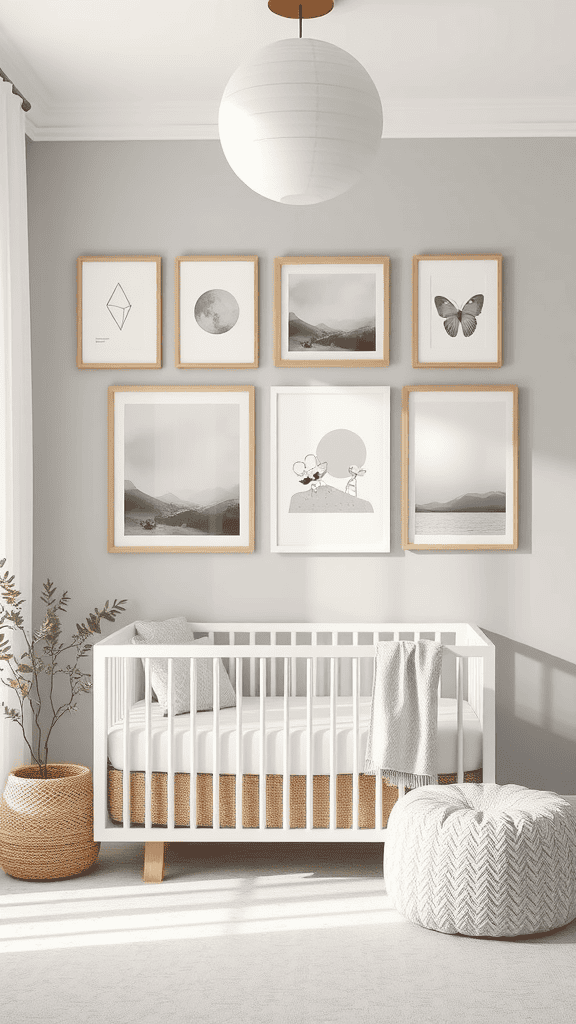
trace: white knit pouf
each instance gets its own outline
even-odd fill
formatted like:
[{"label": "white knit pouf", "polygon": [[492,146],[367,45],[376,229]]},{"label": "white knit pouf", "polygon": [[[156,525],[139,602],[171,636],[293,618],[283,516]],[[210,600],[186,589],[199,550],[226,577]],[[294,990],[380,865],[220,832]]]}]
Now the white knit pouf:
[{"label": "white knit pouf", "polygon": [[465,784],[421,787],[397,801],[388,820],[384,856],[384,872],[387,891],[397,909],[413,922],[442,932],[476,936],[506,937],[547,931],[564,925],[576,918],[576,811],[560,796],[515,785]]}]

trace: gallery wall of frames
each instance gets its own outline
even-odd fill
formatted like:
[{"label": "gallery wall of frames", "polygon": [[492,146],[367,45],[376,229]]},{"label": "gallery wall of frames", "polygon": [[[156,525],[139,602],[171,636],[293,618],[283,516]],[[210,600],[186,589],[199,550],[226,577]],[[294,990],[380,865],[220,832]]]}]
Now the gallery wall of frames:
[{"label": "gallery wall of frames", "polygon": [[[108,388],[108,550],[113,553],[253,552],[255,544],[255,418],[259,356],[259,261],[256,255],[193,256],[176,258],[174,366],[179,369],[254,369],[255,383],[210,385],[115,385]],[[390,261],[385,255],[351,256],[286,256],[274,260],[274,365],[281,368],[348,368],[351,382],[344,386],[275,386],[270,389],[271,487],[271,548],[272,552],[385,553],[390,552],[390,387],[384,382],[390,359]],[[518,547],[518,387],[474,382],[475,371],[502,367],[502,257],[496,254],[417,255],[413,258],[412,363],[413,368],[470,370],[470,380],[457,384],[410,384],[402,388],[402,547],[407,550],[510,550]],[[157,370],[171,358],[169,341],[162,338],[162,259],[158,256],[99,256],[81,256],[77,262],[77,367],[82,370]],[[361,386],[354,384],[354,369],[378,368],[378,384]]]}]

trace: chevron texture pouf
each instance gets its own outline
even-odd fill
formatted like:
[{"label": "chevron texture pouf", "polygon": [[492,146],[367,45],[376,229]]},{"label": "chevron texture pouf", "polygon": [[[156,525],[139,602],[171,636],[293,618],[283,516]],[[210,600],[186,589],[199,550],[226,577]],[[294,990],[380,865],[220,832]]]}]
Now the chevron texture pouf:
[{"label": "chevron texture pouf", "polygon": [[534,791],[517,785],[462,784],[458,785],[427,786],[412,791],[394,805],[387,827],[384,857],[384,872],[387,891],[397,909],[413,922],[437,931],[474,936],[506,937],[548,931],[567,924],[576,917],[576,812],[565,799],[551,792]]}]

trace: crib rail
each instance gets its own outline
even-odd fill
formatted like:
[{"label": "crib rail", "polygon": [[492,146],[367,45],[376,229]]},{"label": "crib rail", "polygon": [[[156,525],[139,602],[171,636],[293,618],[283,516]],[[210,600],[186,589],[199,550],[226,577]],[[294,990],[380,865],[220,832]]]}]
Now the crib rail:
[{"label": "crib rail", "polygon": [[[488,726],[493,699],[493,647],[483,634],[469,627],[425,626],[410,630],[408,626],[338,627],[246,624],[194,628],[208,640],[201,645],[130,645],[130,626],[94,646],[94,684],[95,746],[94,755],[95,839],[145,841],[373,841],[385,838],[381,775],[375,778],[374,827],[360,827],[360,785],[361,781],[359,701],[370,681],[377,640],[428,637],[445,642],[441,692],[449,685],[457,702],[457,780],[464,781],[463,694]],[[189,794],[189,825],[176,825],[175,806],[176,751],[175,660],[186,658],[190,665]],[[212,663],[211,826],[198,825],[197,789],[199,737],[197,703],[200,660]],[[161,719],[166,752],[167,823],[153,824],[153,758],[152,659],[162,658],[167,667],[167,715]],[[225,667],[236,691],[234,772],[235,782],[235,825],[231,827],[220,822],[220,797],[222,774],[220,734],[221,665]],[[267,722],[271,698],[282,698],[282,827],[267,827]],[[291,710],[295,696],[306,697],[305,754],[305,775],[305,827],[292,827],[290,818],[291,736]],[[352,702],[352,827],[337,827],[338,743],[338,713],[343,697]],[[314,827],[314,724],[319,698],[326,698],[329,710],[328,749],[329,781],[328,827]],[[245,700],[248,696],[258,699],[258,827],[244,827],[244,752]],[[144,698],[144,822],[138,825],[131,821],[131,726],[134,704]],[[122,730],[122,825],[112,822],[107,809],[107,768],[108,732],[113,725]],[[484,781],[493,780],[493,740],[484,738]],[[274,641],[288,632],[288,644]],[[247,638],[247,642],[236,642],[239,634]],[[298,637],[309,637],[309,642],[298,642]],[[223,635],[227,643],[215,642]]]}]

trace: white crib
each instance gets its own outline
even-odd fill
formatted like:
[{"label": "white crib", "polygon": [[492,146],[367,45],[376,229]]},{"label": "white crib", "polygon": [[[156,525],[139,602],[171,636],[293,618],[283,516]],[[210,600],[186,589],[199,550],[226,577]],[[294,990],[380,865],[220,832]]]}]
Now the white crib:
[{"label": "white crib", "polygon": [[[466,624],[354,624],[194,623],[194,636],[206,637],[205,645],[132,645],[133,624],[94,644],[94,828],[96,841],[145,842],[145,880],[160,881],[165,842],[334,842],[384,841],[390,805],[404,793],[379,778],[362,774],[375,649],[378,640],[430,638],[443,643],[443,661],[440,687],[444,765],[438,765],[442,781],[495,780],[495,648],[479,628]],[[190,714],[174,715],[173,685],[174,659],[190,659]],[[213,660],[213,711],[196,711],[197,659]],[[150,658],[167,659],[168,709],[166,716],[153,701],[150,665]],[[219,709],[221,658],[236,691],[236,707]]]}]

